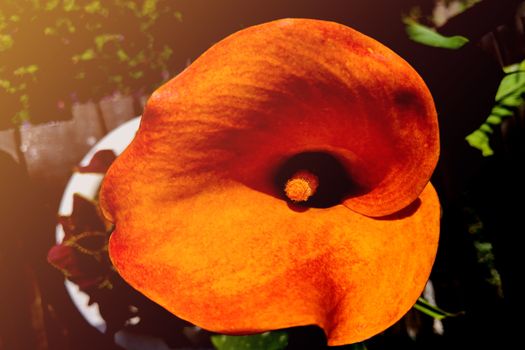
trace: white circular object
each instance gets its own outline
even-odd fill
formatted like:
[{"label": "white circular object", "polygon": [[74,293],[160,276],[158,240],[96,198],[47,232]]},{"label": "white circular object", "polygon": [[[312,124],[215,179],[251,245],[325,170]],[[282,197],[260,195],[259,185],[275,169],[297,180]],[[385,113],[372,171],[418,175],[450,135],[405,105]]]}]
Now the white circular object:
[{"label": "white circular object", "polygon": [[[102,180],[104,175],[91,173],[74,173],[69,180],[66,187],[61,200],[58,212],[59,216],[68,216],[72,214],[73,200],[73,195],[77,193],[88,199],[95,199]],[[101,150],[111,150],[117,155],[123,152],[132,140],[140,124],[140,117],[136,117],[113,130],[95,144],[79,163],[80,166],[88,166],[95,153]],[[89,296],[85,293],[75,284],[66,279],[65,284],[66,288],[74,304],[86,320],[94,327],[103,332],[106,330],[106,324],[100,313],[97,302],[88,306]],[[57,243],[61,243],[64,237],[64,232],[61,225],[57,225],[55,233]]]}]

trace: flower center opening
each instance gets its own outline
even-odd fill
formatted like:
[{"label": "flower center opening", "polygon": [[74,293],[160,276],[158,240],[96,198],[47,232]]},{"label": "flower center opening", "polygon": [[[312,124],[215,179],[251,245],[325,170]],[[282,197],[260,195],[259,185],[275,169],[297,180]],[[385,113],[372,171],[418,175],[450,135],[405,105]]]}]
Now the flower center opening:
[{"label": "flower center opening", "polygon": [[340,160],[333,155],[326,152],[318,151],[309,151],[297,154],[289,158],[279,165],[273,177],[276,188],[282,195],[284,199],[292,203],[300,206],[318,208],[327,208],[341,203],[343,199],[359,192],[360,188],[352,181],[350,176]]}]

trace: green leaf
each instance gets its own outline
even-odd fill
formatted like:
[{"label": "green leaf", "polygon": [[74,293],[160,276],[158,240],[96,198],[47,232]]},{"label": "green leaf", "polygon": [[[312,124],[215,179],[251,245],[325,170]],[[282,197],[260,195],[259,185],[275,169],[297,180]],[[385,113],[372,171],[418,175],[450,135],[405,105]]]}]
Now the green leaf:
[{"label": "green leaf", "polygon": [[288,337],[287,333],[280,331],[275,331],[255,335],[241,336],[237,336],[215,335],[210,338],[214,346],[218,350],[253,350],[257,349],[272,350],[282,350],[288,345]]},{"label": "green leaf", "polygon": [[157,0],[145,0],[143,4],[142,11],[142,16],[154,16],[156,12],[157,4]]},{"label": "green leaf", "polygon": [[64,0],[63,3],[63,7],[64,11],[69,12],[73,11],[78,9],[78,5],[76,5],[75,0]]},{"label": "green leaf", "polygon": [[77,63],[81,61],[87,61],[91,60],[95,58],[95,51],[92,49],[87,49],[87,50],[80,54],[74,55],[72,58],[74,63]]},{"label": "green leaf", "polygon": [[117,0],[118,7],[119,6],[120,6],[124,8],[127,8],[133,12],[138,15],[140,15],[137,8],[137,4],[135,1]]},{"label": "green leaf", "polygon": [[55,35],[56,33],[56,29],[52,27],[48,26],[44,28],[44,34],[47,35]]},{"label": "green leaf", "polygon": [[120,83],[124,80],[123,79],[122,75],[113,75],[109,77],[109,81],[116,83]]},{"label": "green leaf", "polygon": [[25,89],[25,85],[23,84],[18,85],[20,86],[13,86],[12,84],[9,80],[1,79],[0,80],[0,88],[4,89],[4,91],[10,94],[14,94],[19,91],[21,91]]},{"label": "green leaf", "polygon": [[129,60],[129,56],[128,55],[123,49],[119,49],[117,52],[117,56],[120,61],[123,62]]},{"label": "green leaf", "polygon": [[11,88],[11,82],[7,80],[4,79],[0,79],[0,88],[2,88],[7,91]]},{"label": "green leaf", "polygon": [[414,306],[415,309],[423,313],[436,319],[441,320],[447,317],[455,317],[464,314],[464,312],[454,313],[447,312],[441,309],[436,306],[431,304],[423,298],[419,298]]},{"label": "green leaf", "polygon": [[101,2],[100,0],[96,0],[89,3],[84,6],[84,11],[90,14],[99,14],[105,16],[107,16],[109,12],[108,9],[103,7]]},{"label": "green leaf", "polygon": [[24,94],[19,97],[20,102],[24,105],[27,105],[29,101],[29,95],[25,94]]},{"label": "green leaf", "polygon": [[504,70],[507,74],[502,78],[495,97],[495,103],[490,113],[485,122],[481,125],[479,129],[474,131],[465,138],[469,145],[481,151],[483,156],[490,156],[495,153],[490,146],[489,134],[493,132],[491,125],[499,125],[504,118],[514,115],[514,111],[520,106],[524,104],[525,86],[525,60],[520,63],[505,67]]},{"label": "green leaf", "polygon": [[145,62],[146,58],[146,56],[144,50],[142,50],[136,55],[131,60],[130,58],[129,65],[130,67],[134,67],[140,64]]},{"label": "green leaf", "polygon": [[525,61],[520,62],[522,63],[518,63],[512,64],[508,66],[503,67],[504,72],[507,74],[519,71],[525,71]]},{"label": "green leaf", "polygon": [[14,43],[14,41],[11,35],[4,34],[0,34],[0,52],[2,52],[6,51],[12,47]]},{"label": "green leaf", "polygon": [[498,101],[501,106],[505,106],[507,108],[514,108],[518,107],[522,104],[524,100],[523,99],[522,94],[525,90],[519,90],[520,93],[516,93],[511,95],[504,98],[500,101]]},{"label": "green leaf", "polygon": [[506,117],[511,116],[514,114],[514,109],[512,108],[510,108],[500,104],[498,104],[494,106],[492,110],[491,115],[502,117]]},{"label": "green leaf", "polygon": [[489,139],[488,135],[484,132],[478,129],[470,134],[465,138],[469,145],[481,151],[483,156],[490,156],[494,154],[494,152],[490,146]]},{"label": "green leaf", "polygon": [[450,49],[458,49],[465,45],[469,40],[462,36],[455,36],[447,37],[440,34],[433,29],[429,27],[420,24],[410,19],[405,20],[406,27],[406,31],[410,39],[415,42],[429,46]]},{"label": "green leaf", "polygon": [[101,51],[106,43],[113,41],[118,41],[122,37],[118,34],[102,34],[100,35],[95,36],[94,40],[96,47],[98,51]]},{"label": "green leaf", "polygon": [[487,123],[491,125],[497,125],[501,124],[502,120],[502,117],[497,115],[492,114],[487,118],[486,123]]},{"label": "green leaf", "polygon": [[525,89],[525,72],[521,71],[515,71],[510,73],[503,77],[498,88],[495,98],[496,101],[502,100],[506,96],[522,93]]},{"label": "green leaf", "polygon": [[76,26],[74,25],[72,20],[68,18],[60,18],[56,20],[55,25],[56,28],[55,31],[61,28],[63,28],[65,27],[68,33],[75,33],[76,31]]},{"label": "green leaf", "polygon": [[49,11],[53,10],[60,4],[60,0],[50,0],[46,2],[45,7],[45,11]]},{"label": "green leaf", "polygon": [[132,71],[134,72],[130,72],[129,75],[134,79],[139,79],[144,76],[144,72],[142,71]]},{"label": "green leaf", "polygon": [[481,125],[479,129],[480,130],[486,133],[487,134],[491,134],[493,133],[493,129],[492,128],[489,124],[485,123]]},{"label": "green leaf", "polygon": [[30,120],[30,116],[27,107],[23,107],[22,109],[18,111],[12,119],[11,119],[13,124],[19,125],[25,122]]},{"label": "green leaf", "polygon": [[367,350],[367,348],[365,344],[365,343],[362,342],[360,343],[351,344],[350,348],[353,350]]},{"label": "green leaf", "polygon": [[167,61],[171,56],[173,52],[173,51],[169,46],[165,45],[164,45],[163,49],[160,54],[159,57],[160,57],[162,61]]},{"label": "green leaf", "polygon": [[31,65],[19,67],[13,71],[14,75],[17,76],[31,75],[37,72],[38,70],[38,65],[32,64],[34,65]]}]

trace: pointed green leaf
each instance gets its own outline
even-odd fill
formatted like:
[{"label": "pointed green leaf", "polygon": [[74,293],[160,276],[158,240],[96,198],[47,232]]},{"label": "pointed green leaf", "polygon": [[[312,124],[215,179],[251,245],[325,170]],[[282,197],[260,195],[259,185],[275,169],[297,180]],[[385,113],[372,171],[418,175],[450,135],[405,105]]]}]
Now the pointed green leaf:
[{"label": "pointed green leaf", "polygon": [[508,74],[514,72],[518,71],[520,68],[520,64],[516,63],[517,64],[514,64],[507,66],[503,68],[504,72]]},{"label": "pointed green leaf", "polygon": [[501,81],[496,94],[495,100],[498,101],[509,95],[520,94],[525,90],[525,72],[520,71],[516,71],[506,75]]},{"label": "pointed green leaf", "polygon": [[505,67],[504,70],[507,74],[502,78],[495,97],[495,103],[488,118],[485,123],[481,125],[479,129],[467,136],[466,139],[469,145],[480,150],[483,156],[489,156],[494,154],[489,142],[489,134],[493,132],[491,125],[497,125],[501,124],[503,118],[512,116],[517,108],[524,104],[525,86],[525,60],[520,63]]},{"label": "pointed green leaf", "polygon": [[465,138],[469,145],[481,151],[483,156],[490,156],[494,154],[494,152],[490,146],[489,139],[488,135],[484,132],[478,129],[470,134]]},{"label": "pointed green leaf", "polygon": [[462,36],[453,36],[449,37],[441,35],[432,28],[422,25],[412,20],[408,19],[409,20],[405,20],[406,27],[406,31],[410,39],[418,43],[423,44],[429,46],[450,49],[458,49],[465,45],[469,40]]},{"label": "pointed green leaf", "polygon": [[486,133],[487,134],[491,134],[493,133],[493,129],[491,128],[489,124],[485,123],[481,125],[479,129],[480,130]]},{"label": "pointed green leaf", "polygon": [[500,117],[506,117],[511,116],[514,114],[514,110],[513,108],[509,108],[503,105],[499,104],[498,104],[494,106],[492,110],[491,115],[499,116]]},{"label": "pointed green leaf", "polygon": [[275,331],[273,332],[266,332],[261,334],[244,336],[237,336],[215,335],[210,338],[214,346],[218,350],[253,350],[257,349],[272,350],[282,350],[288,345],[288,337],[287,333],[280,331]]},{"label": "pointed green leaf", "polygon": [[415,309],[423,313],[436,319],[441,320],[447,317],[455,317],[463,314],[463,312],[457,313],[451,313],[443,310],[434,305],[431,304],[426,300],[422,298],[419,298],[414,306]]},{"label": "pointed green leaf", "polygon": [[517,93],[519,94],[513,94],[504,98],[500,101],[499,100],[500,105],[510,109],[518,107],[522,104],[523,104],[523,98],[521,93]]},{"label": "pointed green leaf", "polygon": [[486,123],[487,123],[491,125],[497,125],[501,124],[502,118],[501,116],[497,116],[497,115],[492,114],[487,118]]}]

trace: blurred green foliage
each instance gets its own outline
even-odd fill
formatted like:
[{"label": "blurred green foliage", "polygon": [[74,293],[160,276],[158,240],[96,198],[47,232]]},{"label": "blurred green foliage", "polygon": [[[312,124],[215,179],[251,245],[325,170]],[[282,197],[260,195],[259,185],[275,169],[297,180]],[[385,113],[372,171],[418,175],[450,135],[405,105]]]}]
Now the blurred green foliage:
[{"label": "blurred green foliage", "polygon": [[[465,137],[469,145],[481,151],[482,155],[486,157],[495,154],[490,144],[490,137],[494,132],[494,127],[500,125],[505,118],[513,116],[518,108],[524,104],[525,88],[525,61],[504,68],[505,75],[500,84],[496,94],[493,108],[484,123],[477,129]],[[435,28],[426,26],[418,22],[423,20],[422,16],[418,7],[414,7],[409,15],[403,18],[407,35],[412,41],[429,46],[448,49],[459,49],[469,42],[469,39],[462,36],[455,36],[447,37],[439,34]],[[429,22],[443,24],[450,18],[466,10],[480,0],[456,0],[449,3],[449,13],[435,13]],[[437,3],[446,8],[446,2],[442,1]],[[440,6],[436,6],[435,10]]]},{"label": "blurred green foliage", "polygon": [[69,111],[70,104],[77,101],[97,100],[118,91],[125,94],[148,94],[171,75],[168,70],[174,44],[165,30],[182,21],[182,14],[176,10],[177,1],[166,0],[1,0],[0,5],[0,99],[3,110],[0,119],[0,128],[8,127],[26,120],[38,121],[43,118],[56,119],[61,111]]},{"label": "blurred green foliage", "polygon": [[504,118],[513,116],[516,110],[524,104],[525,86],[525,60],[520,63],[503,68],[506,74],[501,81],[496,94],[494,106],[486,120],[479,128],[466,137],[467,142],[473,147],[478,149],[482,152],[483,156],[492,156],[494,152],[490,145],[490,135],[494,132],[493,127],[501,124]]},{"label": "blurred green foliage", "polygon": [[491,242],[489,233],[487,231],[483,222],[474,207],[470,204],[466,204],[463,209],[463,215],[477,255],[477,261],[480,267],[480,271],[484,279],[494,290],[499,297],[503,299],[503,288],[500,274],[497,268],[493,246]]},{"label": "blurred green foliage", "polygon": [[405,19],[406,31],[410,39],[415,42],[429,46],[450,49],[457,49],[461,47],[466,44],[469,40],[462,36],[455,36],[447,37],[440,34],[434,29],[423,25],[418,23],[413,20],[409,19]]},{"label": "blurred green foliage", "polygon": [[[288,344],[288,334],[284,331],[273,331],[259,334],[242,336],[214,335],[210,338],[216,350],[247,350],[254,349],[277,350],[281,350],[286,348]],[[450,317],[454,317],[465,314],[464,312],[452,313],[443,310],[435,305],[420,297],[417,301],[413,308],[435,319],[440,320]],[[367,350],[365,342],[351,344],[349,348],[356,350]]]},{"label": "blurred green foliage", "polygon": [[[288,334],[283,331],[273,331],[254,335],[238,336],[215,335],[210,338],[216,350],[282,350],[286,348],[288,344]],[[356,343],[348,346],[354,350],[367,350],[365,343]]]},{"label": "blurred green foliage", "polygon": [[247,350],[254,349],[277,350],[285,349],[288,344],[288,336],[286,332],[280,331],[276,331],[272,332],[266,332],[261,334],[241,336],[237,336],[215,335],[210,338],[214,346],[218,350]]},{"label": "blurred green foliage", "polygon": [[417,310],[421,312],[438,320],[441,320],[448,317],[454,317],[463,314],[462,312],[458,313],[452,313],[445,311],[434,305],[433,305],[423,298],[419,297],[416,303],[413,307]]}]

